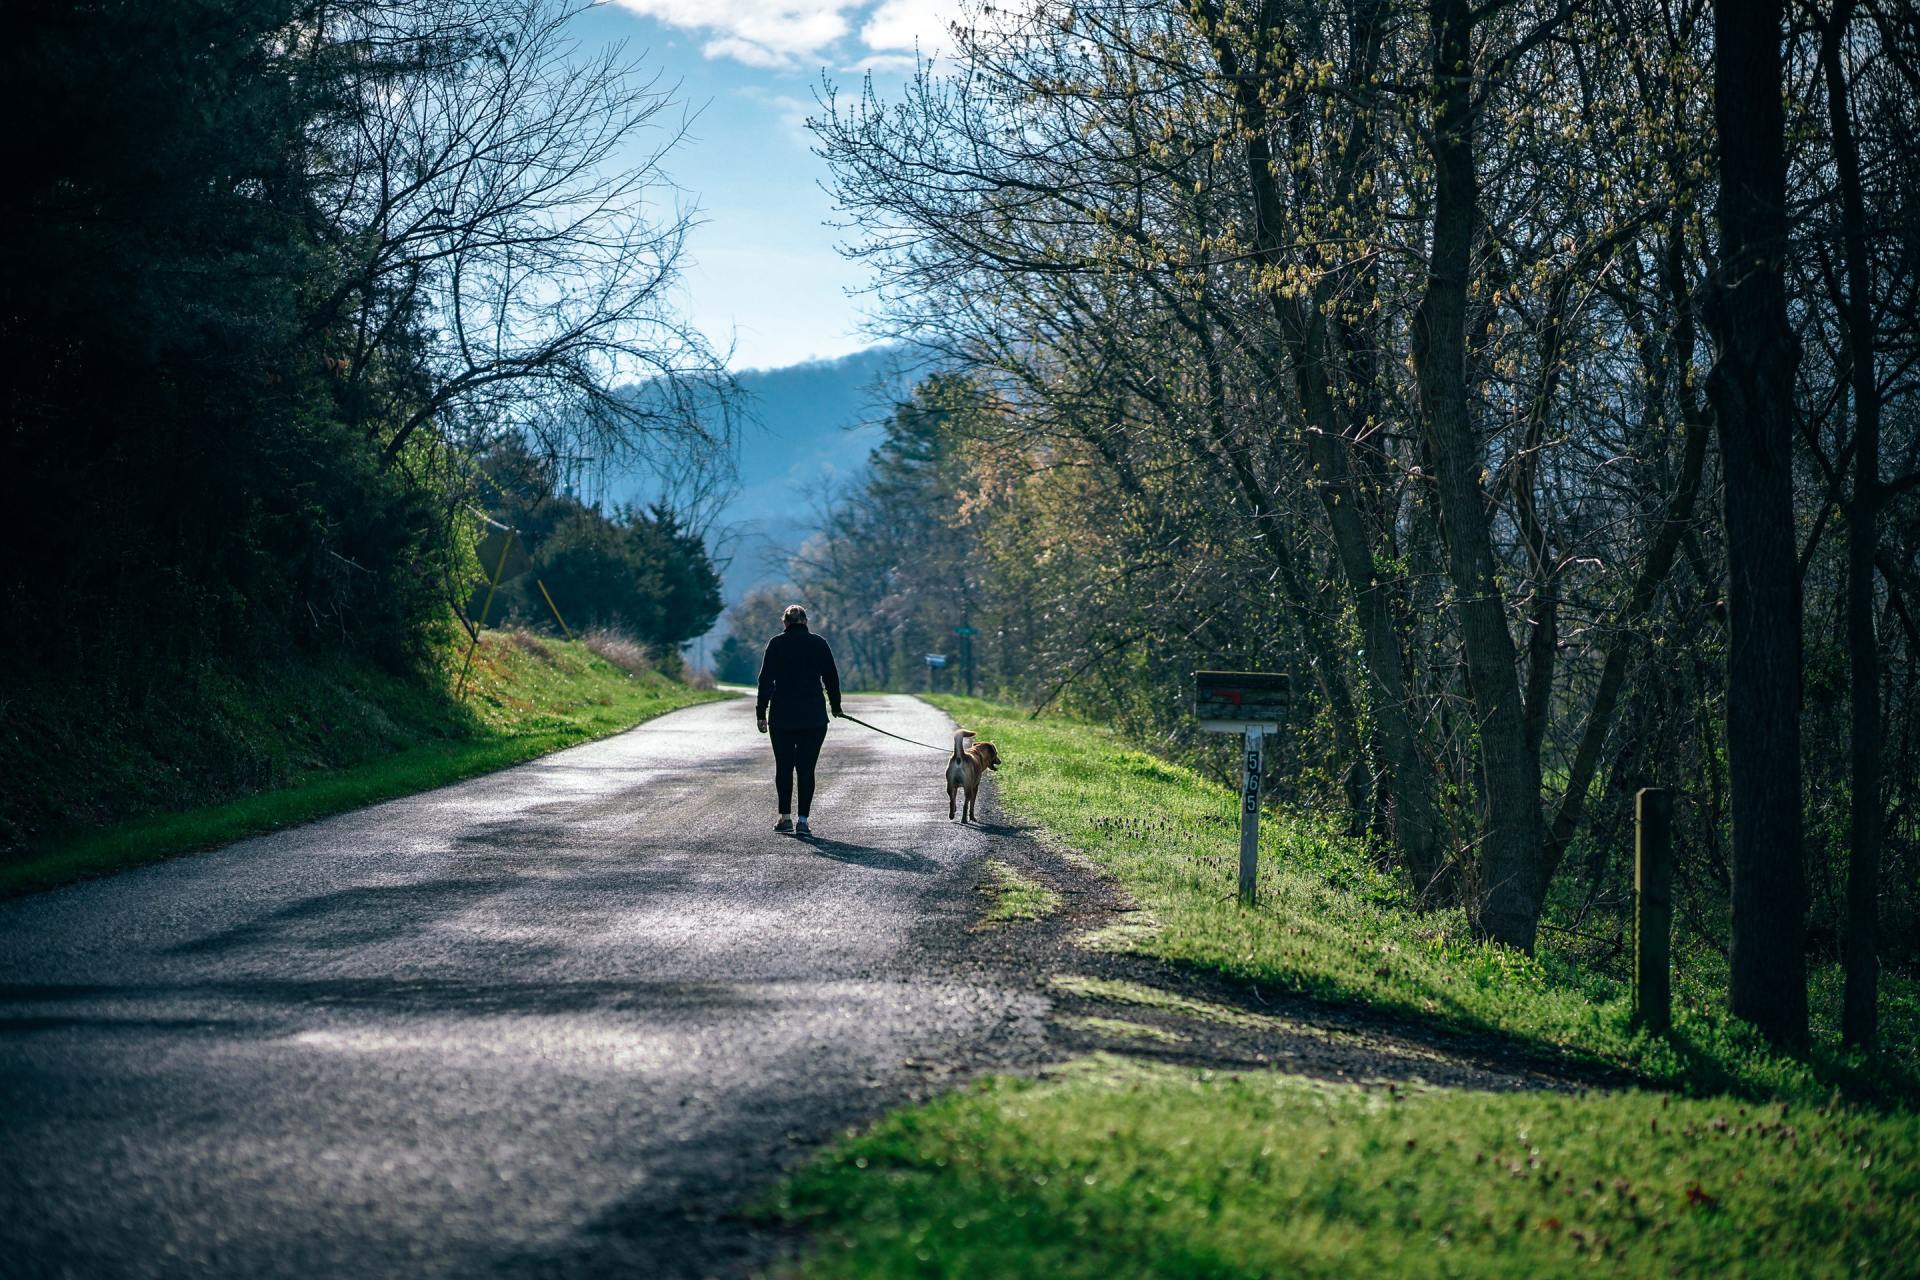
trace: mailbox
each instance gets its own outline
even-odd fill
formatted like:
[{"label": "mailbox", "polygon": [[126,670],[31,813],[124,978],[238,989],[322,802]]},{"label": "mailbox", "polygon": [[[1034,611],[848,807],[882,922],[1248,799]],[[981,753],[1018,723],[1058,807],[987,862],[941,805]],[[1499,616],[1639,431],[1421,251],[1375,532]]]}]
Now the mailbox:
[{"label": "mailbox", "polygon": [[1194,710],[1203,730],[1243,734],[1244,740],[1240,814],[1241,830],[1239,880],[1240,902],[1251,907],[1256,898],[1258,871],[1258,840],[1265,734],[1277,733],[1291,706],[1291,680],[1287,673],[1200,671],[1194,673]]},{"label": "mailbox", "polygon": [[1240,733],[1256,725],[1267,732],[1277,732],[1291,707],[1291,682],[1288,674],[1215,671],[1194,672],[1194,712],[1202,728],[1210,731]]}]

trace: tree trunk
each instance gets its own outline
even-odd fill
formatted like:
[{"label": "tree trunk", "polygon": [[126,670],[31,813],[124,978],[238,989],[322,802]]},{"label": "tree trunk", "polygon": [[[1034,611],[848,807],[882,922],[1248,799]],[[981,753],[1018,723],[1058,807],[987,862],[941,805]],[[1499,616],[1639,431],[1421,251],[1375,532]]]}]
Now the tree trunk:
[{"label": "tree trunk", "polygon": [[1850,370],[1855,411],[1853,496],[1847,512],[1848,557],[1847,624],[1851,693],[1850,759],[1851,779],[1850,843],[1843,956],[1845,983],[1842,1017],[1843,1043],[1870,1048],[1877,1034],[1877,909],[1881,835],[1881,731],[1879,697],[1879,655],[1874,616],[1874,564],[1878,543],[1880,423],[1880,395],[1876,377],[1876,343],[1859,149],[1852,123],[1841,49],[1856,6],[1855,0],[1839,0],[1822,34],[1821,51],[1841,205],[1846,296],[1837,300]]},{"label": "tree trunk", "polygon": [[1723,458],[1729,574],[1727,732],[1733,848],[1730,1010],[1780,1044],[1805,1043],[1808,1025],[1805,956],[1806,887],[1801,855],[1800,741],[1801,614],[1792,501],[1792,399],[1798,351],[1789,323],[1782,268],[1786,236],[1781,0],[1715,0],[1715,102],[1720,172],[1718,207],[1721,260],[1707,318],[1718,348],[1707,386]]},{"label": "tree trunk", "polygon": [[1436,454],[1441,515],[1476,721],[1489,826],[1481,843],[1474,923],[1482,935],[1531,952],[1546,888],[1541,871],[1544,843],[1538,754],[1530,750],[1512,640],[1496,575],[1487,495],[1481,480],[1485,460],[1470,417],[1466,376],[1466,308],[1477,200],[1471,72],[1472,17],[1466,0],[1432,0],[1434,117],[1431,146],[1437,172],[1429,277],[1413,326],[1413,349],[1423,420]]}]

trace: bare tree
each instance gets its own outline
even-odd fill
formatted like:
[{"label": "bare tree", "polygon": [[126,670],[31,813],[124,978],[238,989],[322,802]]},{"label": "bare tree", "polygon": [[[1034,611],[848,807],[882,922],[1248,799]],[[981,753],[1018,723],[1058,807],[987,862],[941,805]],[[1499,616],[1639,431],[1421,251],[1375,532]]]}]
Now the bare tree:
[{"label": "bare tree", "polygon": [[[1752,602],[1751,556],[1785,549],[1786,589],[1804,580],[1903,642],[1880,678],[1871,652],[1853,664],[1862,681],[1912,688],[1914,561],[1920,550],[1908,489],[1860,460],[1846,416],[1869,406],[1855,352],[1873,357],[1885,456],[1911,472],[1915,309],[1911,221],[1895,195],[1914,148],[1870,143],[1862,168],[1874,200],[1861,222],[1877,247],[1864,286],[1849,283],[1840,160],[1819,127],[1817,63],[1801,39],[1786,93],[1793,213],[1758,242],[1716,234],[1713,79],[1719,47],[1706,0],[1347,0],[1085,0],[1072,6],[979,7],[959,22],[951,74],[923,73],[898,102],[828,99],[815,129],[893,334],[922,344],[990,389],[1001,409],[965,453],[966,500],[984,512],[984,587],[1032,597],[1006,619],[1021,630],[1026,688],[1182,745],[1177,668],[1214,653],[1305,670],[1318,694],[1310,731],[1350,817],[1372,802],[1412,887],[1467,906],[1478,934],[1531,948],[1572,855],[1587,910],[1623,911],[1627,800],[1637,785],[1687,783],[1688,909],[1705,943],[1724,948],[1720,912],[1755,883],[1751,841],[1726,836],[1754,817],[1752,778],[1727,790],[1726,717],[1776,719],[1797,696],[1798,646],[1781,649],[1761,711],[1718,673],[1729,656],[1727,558],[1738,549],[1735,595]],[[1859,0],[1844,61],[1871,57],[1886,85],[1916,86],[1910,30]],[[1859,821],[1911,825],[1912,791],[1895,768],[1873,787],[1870,733],[1854,733]],[[1759,384],[1740,386],[1775,315],[1752,311],[1757,268],[1795,271],[1791,325]],[[1844,505],[1869,572],[1851,607],[1823,535]],[[1729,390],[1803,427],[1756,462]],[[1856,837],[1849,946],[1870,947],[1871,844]],[[1743,502],[1764,478],[1774,542],[1740,546],[1756,519]],[[1853,110],[1891,138],[1898,109]],[[1795,333],[1819,344],[1819,362],[1793,365]],[[1793,489],[1792,468],[1812,460],[1823,484]],[[1904,695],[1897,714],[1904,757],[1915,720]],[[1704,315],[1722,373],[1705,377]],[[1728,522],[1705,518],[1725,478]],[[1737,752],[1785,754],[1747,734]],[[1855,293],[1876,311],[1849,323]]]},{"label": "bare tree", "polygon": [[[335,290],[314,309],[315,326],[343,336],[338,362],[358,418],[394,463],[427,427],[450,439],[515,427],[557,455],[618,453],[654,436],[723,443],[728,431],[721,361],[674,311],[671,296],[692,216],[661,168],[686,126],[668,89],[633,65],[619,46],[583,55],[569,27],[585,0],[472,0],[348,3],[319,7],[308,35],[315,59],[328,63],[336,106],[315,124],[313,195],[339,266]],[[405,396],[381,394],[398,383]]]}]

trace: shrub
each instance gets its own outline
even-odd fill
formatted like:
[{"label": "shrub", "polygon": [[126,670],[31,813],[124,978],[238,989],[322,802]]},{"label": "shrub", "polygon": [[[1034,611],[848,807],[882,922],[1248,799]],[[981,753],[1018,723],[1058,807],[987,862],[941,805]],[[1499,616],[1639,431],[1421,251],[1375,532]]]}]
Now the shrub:
[{"label": "shrub", "polygon": [[649,648],[621,631],[604,628],[596,628],[586,632],[583,638],[586,645],[592,652],[611,664],[636,674],[648,672],[657,668]]}]

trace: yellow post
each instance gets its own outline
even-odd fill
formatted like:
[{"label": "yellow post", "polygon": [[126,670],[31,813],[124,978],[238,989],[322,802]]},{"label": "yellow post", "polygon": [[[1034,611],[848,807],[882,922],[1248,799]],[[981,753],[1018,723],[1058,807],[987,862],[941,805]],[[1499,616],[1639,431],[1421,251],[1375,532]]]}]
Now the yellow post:
[{"label": "yellow post", "polygon": [[479,617],[475,622],[472,638],[455,695],[463,698],[465,686],[479,639],[480,631],[483,628],[514,540],[518,530],[508,529],[498,562],[488,580],[488,588]]},{"label": "yellow post", "polygon": [[574,639],[573,635],[544,584],[543,580],[536,577],[536,583],[563,632],[570,641]]},{"label": "yellow post", "polygon": [[457,686],[456,697],[463,697],[466,682],[479,638],[479,630],[476,626],[472,635],[469,649],[464,659],[462,672]]},{"label": "yellow post", "polygon": [[508,529],[502,547],[498,563],[488,581],[488,590],[476,627],[484,627],[500,578],[510,554],[518,530]]}]

